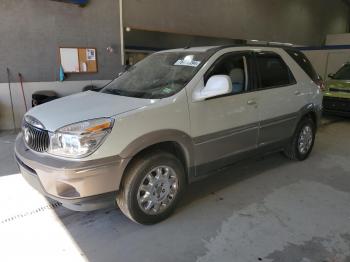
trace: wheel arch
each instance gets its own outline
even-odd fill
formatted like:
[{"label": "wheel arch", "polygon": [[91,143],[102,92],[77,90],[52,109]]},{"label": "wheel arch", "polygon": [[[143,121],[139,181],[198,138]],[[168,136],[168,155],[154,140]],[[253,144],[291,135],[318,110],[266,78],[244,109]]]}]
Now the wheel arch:
[{"label": "wheel arch", "polygon": [[192,138],[187,134],[181,131],[175,130],[161,130],[153,132],[144,135],[136,139],[132,142],[120,153],[120,157],[124,159],[129,159],[125,169],[122,175],[121,181],[122,181],[127,169],[137,157],[146,154],[155,150],[162,150],[173,154],[180,160],[184,167],[186,174],[186,182],[190,181],[189,180],[189,176],[191,176],[193,171],[194,159],[193,155],[194,153],[194,149]]},{"label": "wheel arch", "polygon": [[312,103],[305,105],[300,111],[299,113],[299,117],[297,123],[299,123],[302,119],[306,117],[310,117],[314,122],[317,129],[320,125],[321,119],[321,109],[316,105]]}]

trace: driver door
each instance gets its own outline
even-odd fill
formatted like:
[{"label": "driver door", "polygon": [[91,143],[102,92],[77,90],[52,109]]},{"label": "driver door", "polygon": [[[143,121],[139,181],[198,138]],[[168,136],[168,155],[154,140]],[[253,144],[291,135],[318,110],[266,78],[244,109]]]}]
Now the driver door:
[{"label": "driver door", "polygon": [[190,95],[189,107],[191,123],[191,134],[194,139],[195,153],[196,176],[206,173],[228,164],[238,158],[244,153],[257,148],[257,143],[259,126],[258,119],[258,106],[256,102],[255,92],[253,92],[251,55],[249,52],[235,52],[225,54],[217,59],[203,77],[196,88],[203,88],[209,78],[214,75],[227,75],[232,79],[233,90],[231,94],[212,98],[202,101],[193,101]]}]

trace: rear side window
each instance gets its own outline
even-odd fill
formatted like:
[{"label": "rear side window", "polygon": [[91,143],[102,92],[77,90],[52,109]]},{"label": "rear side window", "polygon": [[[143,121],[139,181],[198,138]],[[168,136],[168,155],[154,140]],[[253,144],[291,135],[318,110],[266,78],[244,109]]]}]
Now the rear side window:
[{"label": "rear side window", "polygon": [[286,64],[283,60],[278,54],[271,52],[260,52],[256,54],[257,64],[259,74],[260,78],[260,88],[264,89],[269,88],[280,87],[295,84],[296,82],[290,70]]},{"label": "rear side window", "polygon": [[311,63],[305,55],[301,52],[297,50],[289,49],[284,50],[292,57],[305,72],[313,81],[317,81],[319,78],[318,74],[316,72],[313,67]]}]

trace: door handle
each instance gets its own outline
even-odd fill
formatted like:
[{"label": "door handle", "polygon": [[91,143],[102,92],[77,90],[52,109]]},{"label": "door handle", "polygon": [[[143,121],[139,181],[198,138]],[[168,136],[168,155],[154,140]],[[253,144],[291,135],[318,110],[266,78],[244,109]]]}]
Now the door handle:
[{"label": "door handle", "polygon": [[252,100],[248,100],[247,103],[249,105],[256,105],[257,104],[255,100],[251,99]]},{"label": "door handle", "polygon": [[301,92],[297,90],[293,93],[298,96],[299,94],[300,96]]}]

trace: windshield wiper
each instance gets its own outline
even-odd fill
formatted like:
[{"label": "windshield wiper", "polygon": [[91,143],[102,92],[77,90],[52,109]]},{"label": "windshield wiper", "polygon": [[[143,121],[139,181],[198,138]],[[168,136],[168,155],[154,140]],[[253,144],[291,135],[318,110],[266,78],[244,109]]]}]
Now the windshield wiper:
[{"label": "windshield wiper", "polygon": [[142,98],[148,98],[149,96],[150,95],[146,92],[128,92],[116,89],[106,89],[105,92],[111,94],[116,95],[129,97]]}]

